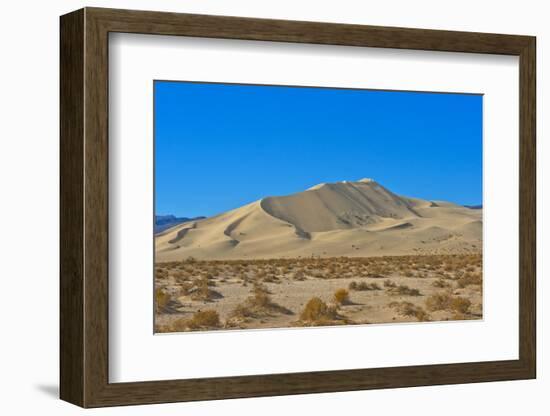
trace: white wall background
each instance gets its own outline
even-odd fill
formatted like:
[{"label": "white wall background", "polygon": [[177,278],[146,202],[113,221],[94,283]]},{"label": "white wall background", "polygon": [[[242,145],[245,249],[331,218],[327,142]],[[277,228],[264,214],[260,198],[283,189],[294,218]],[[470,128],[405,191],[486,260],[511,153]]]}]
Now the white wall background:
[{"label": "white wall background", "polygon": [[343,412],[375,414],[440,415],[488,414],[511,415],[520,414],[539,415],[548,414],[547,392],[550,387],[550,361],[546,359],[544,350],[549,332],[543,332],[547,310],[543,302],[550,300],[549,285],[545,284],[544,275],[548,265],[544,258],[544,243],[550,236],[550,227],[541,214],[549,209],[548,194],[543,189],[549,174],[542,164],[550,163],[550,146],[545,142],[544,129],[545,103],[550,97],[547,59],[550,55],[550,30],[545,2],[532,0],[515,1],[495,0],[478,1],[398,0],[390,2],[303,0],[233,0],[224,2],[213,0],[157,0],[83,1],[53,0],[46,2],[20,0],[3,4],[0,20],[2,59],[0,66],[0,110],[1,118],[0,185],[2,190],[0,208],[0,274],[3,284],[0,288],[0,321],[2,325],[2,341],[0,345],[0,411],[4,414],[30,414],[34,412],[59,415],[79,414],[83,410],[58,400],[58,90],[59,85],[58,16],[83,6],[96,6],[303,20],[536,35],[538,39],[538,156],[539,172],[538,283],[539,351],[538,380],[346,393],[311,395],[91,410],[88,414],[116,415],[209,414],[269,415],[314,413],[318,415],[333,415]]}]

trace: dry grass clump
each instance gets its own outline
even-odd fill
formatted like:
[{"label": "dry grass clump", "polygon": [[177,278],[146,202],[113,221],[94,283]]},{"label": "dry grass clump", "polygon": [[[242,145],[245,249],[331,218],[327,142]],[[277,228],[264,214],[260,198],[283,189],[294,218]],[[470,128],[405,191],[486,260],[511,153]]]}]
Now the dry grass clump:
[{"label": "dry grass clump", "polygon": [[374,283],[360,282],[353,281],[348,285],[349,290],[358,291],[367,291],[378,290],[382,290],[382,288],[377,284],[379,283],[372,282]]},{"label": "dry grass clump", "polygon": [[301,270],[297,270],[299,271],[294,272],[293,276],[294,280],[303,281],[306,279],[304,272]]},{"label": "dry grass clump", "polygon": [[182,318],[176,320],[171,324],[169,328],[161,328],[162,332],[181,332],[191,330],[203,330],[218,329],[222,326],[218,313],[213,310],[203,310],[195,313],[190,319]]},{"label": "dry grass clump", "polygon": [[183,286],[182,289],[185,294],[190,296],[192,300],[203,301],[211,301],[219,298],[223,296],[220,293],[210,288],[212,285],[209,280],[208,277],[204,276],[194,281],[194,283],[190,286]]},{"label": "dry grass clump", "polygon": [[197,311],[189,321],[188,325],[190,329],[201,329],[216,328],[220,327],[220,320],[219,315],[216,311],[212,310]]},{"label": "dry grass clump", "polygon": [[457,280],[458,287],[463,288],[470,285],[482,285],[482,278],[481,273],[475,273],[467,272],[461,277]]},{"label": "dry grass clump", "polygon": [[468,313],[471,305],[471,301],[466,298],[459,296],[453,296],[451,292],[443,292],[430,296],[426,301],[426,308],[430,311],[437,311],[442,310],[447,311],[451,311],[455,313],[464,315]]},{"label": "dry grass clump", "polygon": [[228,325],[234,325],[251,318],[257,318],[269,316],[273,316],[275,314],[284,314],[291,315],[293,312],[286,308],[272,301],[269,291],[265,285],[256,283],[251,291],[251,295],[242,303],[237,305],[232,312],[228,321]]},{"label": "dry grass clump", "polygon": [[438,288],[446,288],[450,287],[450,284],[446,281],[445,280],[440,278],[432,283],[432,286]]},{"label": "dry grass clump", "polygon": [[444,292],[446,293],[441,293],[435,294],[431,296],[426,299],[426,306],[428,310],[432,311],[445,310],[450,309],[450,305],[452,297],[451,293]]},{"label": "dry grass clump", "polygon": [[280,282],[280,280],[276,274],[272,273],[267,273],[265,277],[263,279],[264,282],[272,283],[276,283]]},{"label": "dry grass clump", "polygon": [[321,326],[334,325],[355,324],[356,322],[342,315],[338,311],[338,305],[334,304],[332,305],[326,303],[318,297],[313,297],[307,302],[300,315],[300,319],[292,324],[295,326]]},{"label": "dry grass clump", "polygon": [[168,277],[168,270],[162,267],[156,267],[155,270],[155,276],[160,279]]},{"label": "dry grass clump", "polygon": [[415,288],[410,288],[410,287],[406,285],[401,284],[395,287],[392,287],[388,290],[389,294],[399,296],[421,296],[421,294],[419,290]]},{"label": "dry grass clump", "polygon": [[336,304],[341,305],[349,304],[350,303],[349,294],[348,290],[344,288],[339,288],[341,289],[336,290],[333,296]]},{"label": "dry grass clump", "polygon": [[268,306],[272,303],[269,290],[266,286],[260,283],[255,283],[252,290],[253,296],[249,297],[248,302],[249,306],[255,306],[260,308],[264,308]]},{"label": "dry grass clump", "polygon": [[429,316],[423,308],[419,306],[417,306],[410,302],[403,301],[401,302],[391,302],[388,306],[396,310],[400,315],[408,317],[415,317],[417,320],[422,322],[431,320]]},{"label": "dry grass clump", "polygon": [[157,313],[160,312],[164,311],[171,299],[170,295],[165,292],[160,288],[156,288],[155,291],[155,304]]},{"label": "dry grass clump", "polygon": [[454,297],[451,303],[451,308],[456,312],[460,314],[467,314],[471,305],[471,301],[469,299],[462,297]]},{"label": "dry grass clump", "polygon": [[394,288],[398,286],[392,281],[388,279],[386,279],[383,283],[384,287],[389,288]]},{"label": "dry grass clump", "polygon": [[339,315],[336,307],[327,305],[324,301],[317,297],[312,297],[305,306],[300,315],[300,320],[297,325],[304,326],[317,326],[338,324],[349,323]]}]

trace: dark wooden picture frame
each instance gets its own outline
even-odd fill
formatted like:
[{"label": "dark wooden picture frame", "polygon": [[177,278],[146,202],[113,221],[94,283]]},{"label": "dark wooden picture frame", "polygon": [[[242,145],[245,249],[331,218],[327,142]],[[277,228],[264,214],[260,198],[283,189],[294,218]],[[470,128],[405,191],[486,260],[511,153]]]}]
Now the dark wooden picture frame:
[{"label": "dark wooden picture frame", "polygon": [[[84,8],[61,17],[61,89],[60,93],[61,129],[60,308],[60,395],[62,399],[83,407],[91,407],[328,392],[526,379],[536,378],[536,234],[535,63],[536,43],[534,37],[522,36],[336,24],[92,8]],[[123,383],[110,383],[108,377],[108,115],[108,37],[110,32],[117,32],[268,41],[510,55],[519,56],[520,73],[519,138],[520,169],[519,336],[519,359],[515,360],[281,374]]]}]

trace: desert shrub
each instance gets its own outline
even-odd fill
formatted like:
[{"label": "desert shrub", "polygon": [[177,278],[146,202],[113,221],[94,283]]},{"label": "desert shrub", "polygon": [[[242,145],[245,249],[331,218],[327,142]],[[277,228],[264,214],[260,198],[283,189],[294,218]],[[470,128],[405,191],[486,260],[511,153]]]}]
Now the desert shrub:
[{"label": "desert shrub", "polygon": [[207,280],[206,276],[195,281],[195,297],[205,300],[209,298],[209,294],[210,292],[209,288],[208,279]]},{"label": "desert shrub", "polygon": [[175,331],[172,325],[160,324],[155,324],[154,332],[157,333],[164,333],[171,332]]},{"label": "desert shrub", "polygon": [[270,292],[266,286],[258,283],[255,283],[252,292],[253,296],[249,297],[247,300],[248,306],[254,306],[262,308],[271,305],[271,297],[269,296]]},{"label": "desert shrub", "polygon": [[155,291],[156,311],[160,312],[164,310],[170,301],[170,296],[161,289],[157,287]]},{"label": "desert shrub", "polygon": [[482,283],[482,278],[481,273],[473,273],[467,272],[469,273],[466,273],[461,277],[457,280],[457,283],[460,288],[464,288],[469,285],[481,285]]},{"label": "desert shrub", "polygon": [[400,315],[408,317],[415,317],[419,321],[429,321],[429,316],[423,308],[419,306],[417,306],[410,302],[402,301],[404,302],[392,302],[388,305],[395,309]]},{"label": "desert shrub", "polygon": [[189,327],[189,322],[190,320],[185,318],[181,318],[176,320],[170,325],[170,332],[182,332],[187,331],[192,328]]},{"label": "desert shrub", "polygon": [[419,290],[414,288],[410,288],[409,286],[400,284],[399,286],[390,288],[389,292],[393,295],[406,296],[420,296],[421,294]]},{"label": "desert shrub", "polygon": [[309,322],[324,320],[334,320],[337,316],[336,310],[334,308],[330,308],[324,301],[317,297],[312,297],[308,302],[299,316],[302,321],[311,321]]},{"label": "desert shrub", "polygon": [[155,270],[155,274],[156,278],[164,278],[168,276],[168,270],[161,268],[157,267]]},{"label": "desert shrub", "polygon": [[272,301],[268,288],[264,285],[259,283],[255,283],[251,291],[251,295],[242,303],[238,304],[230,314],[231,321],[230,323],[248,318],[255,318],[269,316],[275,313],[292,314],[292,311]]},{"label": "desert shrub", "polygon": [[260,293],[269,294],[271,293],[266,285],[260,282],[254,282],[253,286],[252,291],[254,294]]},{"label": "desert shrub", "polygon": [[395,288],[397,285],[395,283],[388,279],[386,279],[383,283],[384,287],[389,288]]},{"label": "desert shrub", "polygon": [[444,292],[442,293],[438,293],[431,296],[426,300],[426,308],[431,311],[445,310],[449,311],[453,311],[457,313],[464,314],[468,313],[471,303],[468,299],[458,296],[454,296],[449,292]]},{"label": "desert shrub", "polygon": [[467,314],[471,305],[471,301],[463,297],[454,297],[451,302],[451,309],[456,312],[462,314]]},{"label": "desert shrub", "polygon": [[230,315],[230,321],[232,322],[235,318],[241,320],[248,318],[254,318],[258,316],[256,312],[249,306],[245,303],[238,304],[233,310]]},{"label": "desert shrub", "polygon": [[170,327],[171,332],[180,332],[188,330],[198,330],[213,329],[221,327],[219,315],[216,311],[212,310],[197,311],[190,319],[182,318],[175,320]]},{"label": "desert shrub", "polygon": [[333,296],[336,303],[340,305],[349,304],[350,300],[349,298],[349,294],[348,290],[344,288],[339,288],[341,289],[336,290]]},{"label": "desert shrub", "polygon": [[278,282],[279,280],[279,279],[275,274],[271,273],[267,273],[265,277],[263,279],[264,282],[270,282],[268,283]]},{"label": "desert shrub", "polygon": [[194,300],[206,301],[210,301],[223,296],[220,293],[210,288],[209,279],[205,277],[200,277],[202,278],[197,279],[191,284],[186,285],[182,286],[185,294],[190,296]]},{"label": "desert shrub", "polygon": [[448,282],[447,282],[443,279],[438,279],[432,283],[432,286],[438,288],[446,288],[450,286]]},{"label": "desert shrub", "polygon": [[351,281],[348,287],[349,290],[358,291],[366,291],[377,290],[381,290],[381,288],[377,283],[373,283],[361,282]]},{"label": "desert shrub", "polygon": [[428,310],[431,311],[445,310],[450,309],[450,304],[452,297],[449,293],[445,292],[443,293],[437,293],[427,298],[425,303]]},{"label": "desert shrub", "polygon": [[220,326],[220,322],[219,315],[216,311],[212,310],[205,310],[203,311],[199,311],[195,313],[188,323],[189,328],[193,329],[210,328],[216,328]]},{"label": "desert shrub", "polygon": [[299,270],[295,272],[293,278],[296,280],[302,281],[305,280],[305,276],[303,271],[301,270]]}]

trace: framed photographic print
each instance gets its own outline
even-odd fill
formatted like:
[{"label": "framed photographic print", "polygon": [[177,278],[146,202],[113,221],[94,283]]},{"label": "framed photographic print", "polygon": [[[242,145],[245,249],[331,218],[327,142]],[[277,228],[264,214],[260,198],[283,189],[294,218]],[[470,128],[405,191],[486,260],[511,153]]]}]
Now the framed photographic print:
[{"label": "framed photographic print", "polygon": [[61,399],[85,407],[92,407],[523,379],[536,376],[535,289],[535,37],[90,8],[61,16]]}]

